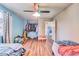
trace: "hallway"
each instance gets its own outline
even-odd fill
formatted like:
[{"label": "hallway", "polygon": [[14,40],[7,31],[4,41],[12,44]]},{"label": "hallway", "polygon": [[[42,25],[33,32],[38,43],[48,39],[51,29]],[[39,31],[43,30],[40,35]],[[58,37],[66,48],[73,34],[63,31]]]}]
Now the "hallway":
[{"label": "hallway", "polygon": [[[52,52],[52,43],[47,40],[45,41],[32,40],[30,39],[31,40],[27,40],[26,44],[24,44],[24,48],[25,48],[28,50],[26,51],[24,56],[52,56],[53,55]],[[28,48],[29,49],[27,49],[27,48]]]}]

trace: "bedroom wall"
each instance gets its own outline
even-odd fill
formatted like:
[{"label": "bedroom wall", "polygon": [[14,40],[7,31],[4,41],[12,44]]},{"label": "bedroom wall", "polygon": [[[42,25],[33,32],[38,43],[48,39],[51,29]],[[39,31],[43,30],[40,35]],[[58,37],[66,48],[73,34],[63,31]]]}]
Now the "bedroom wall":
[{"label": "bedroom wall", "polygon": [[55,16],[55,20],[57,20],[57,39],[64,40],[72,40],[78,42],[79,42],[79,4],[73,4],[65,10],[56,17]]},{"label": "bedroom wall", "polygon": [[38,31],[39,31],[38,35],[41,36],[39,35],[45,36],[45,22],[49,22],[51,20],[49,19],[39,19],[38,22]]},{"label": "bedroom wall", "polygon": [[39,20],[38,25],[38,35],[40,36],[42,36],[40,35],[45,36],[45,24],[44,20]]},{"label": "bedroom wall", "polygon": [[[17,15],[17,14],[7,8],[1,4],[0,5],[0,10],[6,11],[10,13],[12,16],[12,39],[15,39],[14,38],[17,34],[21,35],[23,31],[24,25],[24,21],[23,20],[25,19],[23,19],[18,16]],[[13,40],[13,41],[14,41],[15,40]]]}]

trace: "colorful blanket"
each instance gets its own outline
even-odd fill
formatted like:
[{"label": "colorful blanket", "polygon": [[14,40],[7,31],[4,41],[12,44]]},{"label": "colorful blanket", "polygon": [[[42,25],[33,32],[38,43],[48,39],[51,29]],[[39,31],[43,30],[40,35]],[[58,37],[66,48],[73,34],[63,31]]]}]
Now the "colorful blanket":
[{"label": "colorful blanket", "polygon": [[63,56],[79,56],[79,45],[75,45],[77,46],[60,46],[58,50],[59,54],[61,54]]}]

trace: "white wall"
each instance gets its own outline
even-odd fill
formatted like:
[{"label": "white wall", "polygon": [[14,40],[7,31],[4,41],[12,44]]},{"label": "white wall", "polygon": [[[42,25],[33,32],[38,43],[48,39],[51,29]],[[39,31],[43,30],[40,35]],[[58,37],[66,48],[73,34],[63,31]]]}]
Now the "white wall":
[{"label": "white wall", "polygon": [[73,4],[61,13],[55,18],[57,21],[57,39],[64,40],[71,40],[79,42],[79,4]]},{"label": "white wall", "polygon": [[45,36],[45,24],[44,20],[39,20],[38,23],[38,30],[39,34],[37,35],[42,36],[40,35]]},{"label": "white wall", "polygon": [[37,35],[42,36],[40,35],[45,36],[45,23],[46,21],[50,21],[50,19],[39,19],[38,22],[38,30],[39,34]]}]

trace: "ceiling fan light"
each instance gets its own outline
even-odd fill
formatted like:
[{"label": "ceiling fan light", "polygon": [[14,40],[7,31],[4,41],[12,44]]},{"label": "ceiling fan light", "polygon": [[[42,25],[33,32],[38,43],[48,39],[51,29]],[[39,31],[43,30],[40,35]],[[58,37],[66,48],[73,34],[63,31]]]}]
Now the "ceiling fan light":
[{"label": "ceiling fan light", "polygon": [[33,16],[38,17],[40,16],[40,13],[36,12],[33,14]]}]

